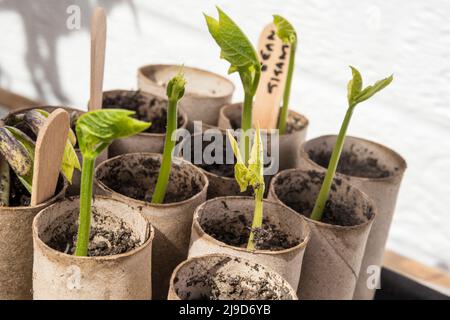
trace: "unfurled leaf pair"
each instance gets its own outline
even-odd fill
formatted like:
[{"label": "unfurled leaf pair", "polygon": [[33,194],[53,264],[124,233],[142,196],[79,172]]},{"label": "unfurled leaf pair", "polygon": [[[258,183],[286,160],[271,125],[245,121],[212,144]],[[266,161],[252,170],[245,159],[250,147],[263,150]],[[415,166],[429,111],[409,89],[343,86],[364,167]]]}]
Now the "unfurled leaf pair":
[{"label": "unfurled leaf pair", "polygon": [[348,93],[347,95],[348,99],[348,103],[351,107],[355,106],[359,103],[364,101],[368,99],[391,83],[393,79],[393,75],[378,81],[372,86],[368,86],[362,90],[363,83],[362,78],[360,73],[357,69],[352,66],[350,66],[352,73],[352,78],[349,82],[347,88],[348,86]]}]

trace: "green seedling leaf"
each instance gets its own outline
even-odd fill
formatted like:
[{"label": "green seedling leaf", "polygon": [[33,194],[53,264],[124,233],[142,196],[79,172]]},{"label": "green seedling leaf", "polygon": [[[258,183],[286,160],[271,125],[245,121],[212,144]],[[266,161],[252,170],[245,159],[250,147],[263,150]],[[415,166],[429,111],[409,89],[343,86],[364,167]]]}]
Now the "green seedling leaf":
[{"label": "green seedling leaf", "polygon": [[5,206],[9,206],[10,190],[10,170],[9,165],[5,158],[0,154],[0,207]]},{"label": "green seedling leaf", "polygon": [[0,152],[7,161],[21,182],[30,193],[31,193],[34,160],[34,154],[35,144],[27,135],[18,129],[10,126],[0,127]]},{"label": "green seedling leaf", "polygon": [[[61,173],[65,176],[69,183],[72,183],[73,174],[75,169],[81,170],[81,166],[78,157],[74,148],[74,144],[76,143],[76,138],[72,130],[70,128],[68,139],[65,148],[63,156],[63,160],[61,166]],[[32,130],[38,136],[39,131],[45,123],[50,113],[40,109],[34,109],[25,113],[24,119],[27,124]],[[73,135],[71,138],[71,134]]]},{"label": "green seedling leaf", "polygon": [[212,17],[205,14],[206,22],[210,33],[221,49],[220,58],[227,60],[230,64],[229,73],[239,72],[244,88],[244,92],[254,95],[256,88],[254,85],[254,81],[260,72],[260,64],[258,56],[250,41],[234,21],[219,8],[217,7],[219,19],[217,20]]},{"label": "green seedling leaf", "polygon": [[150,127],[150,123],[144,122],[131,117],[135,112],[123,109],[103,109],[88,112],[80,116],[76,125],[76,132],[81,153],[86,157],[95,158],[115,139],[128,137],[144,131]]},{"label": "green seedling leaf", "polygon": [[297,42],[297,35],[295,30],[293,26],[286,19],[281,16],[277,15],[273,15],[273,22],[276,27],[277,31],[277,35],[283,42],[287,44],[291,44]]},{"label": "green seedling leaf", "polygon": [[172,160],[172,154],[175,146],[175,142],[172,138],[177,128],[177,105],[179,100],[184,96],[186,81],[181,67],[179,73],[170,80],[167,87],[167,95],[169,103],[168,104],[166,134],[162,162],[156,185],[152,197],[152,203],[157,204],[163,203],[165,197],[170,175]]},{"label": "green seedling leaf", "polygon": [[255,250],[254,237],[254,231],[257,229],[262,227],[263,217],[263,198],[265,186],[263,174],[263,159],[262,154],[263,150],[262,146],[259,126],[257,126],[254,142],[251,152],[247,167],[243,162],[237,142],[229,130],[227,132],[228,137],[232,147],[233,152],[236,158],[235,171],[235,178],[240,187],[241,191],[242,192],[246,191],[249,185],[253,188],[255,195],[255,205],[252,226],[247,246],[249,250]]},{"label": "green seedling leaf", "polygon": [[347,86],[348,90],[348,95],[347,93],[348,101],[349,105],[353,104],[357,95],[361,92],[362,88],[362,78],[360,72],[356,69],[354,67],[350,66],[352,73],[352,79],[349,81]]}]

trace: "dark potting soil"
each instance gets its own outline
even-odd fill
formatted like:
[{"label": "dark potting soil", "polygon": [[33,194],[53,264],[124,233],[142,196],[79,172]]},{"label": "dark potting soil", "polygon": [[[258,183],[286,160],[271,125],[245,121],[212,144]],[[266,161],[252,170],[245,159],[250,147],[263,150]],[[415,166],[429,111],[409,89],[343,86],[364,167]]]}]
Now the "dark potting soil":
[{"label": "dark potting soil", "polygon": [[[285,179],[279,178],[276,183],[276,187],[275,187],[278,198],[286,205],[297,212],[309,218],[312,212],[314,206],[314,202],[310,202],[305,200],[301,200],[301,194],[311,189],[311,184],[321,186],[323,181],[324,174],[314,171],[308,171],[309,180],[304,180],[299,183],[298,181],[292,182],[287,176]],[[321,222],[333,225],[348,226],[358,225],[365,222],[355,213],[356,203],[352,202],[342,203],[343,202],[337,203],[330,198],[326,203]],[[336,177],[330,189],[334,191],[342,184],[342,180]],[[367,218],[371,218],[373,214],[373,207],[367,207],[364,214]],[[347,187],[347,191],[349,191],[349,187]]]},{"label": "dark potting soil", "polygon": [[[128,225],[121,220],[120,228],[113,230],[107,230],[100,225],[100,227],[92,226],[90,235],[88,251],[88,256],[92,257],[97,256],[107,256],[125,253],[138,247],[141,244],[139,240]],[[69,227],[65,226],[56,228],[53,235],[47,245],[55,250],[72,255],[75,253],[77,237],[77,225],[74,227]],[[93,220],[98,221],[105,218],[97,214],[95,208],[93,208],[92,214]]]},{"label": "dark potting soil", "polygon": [[198,164],[197,166],[205,170],[206,171],[221,177],[234,178],[234,165],[232,164]]},{"label": "dark potting soil", "polygon": [[[252,221],[246,218],[246,216],[238,211],[234,211],[237,215],[233,214],[233,215],[220,220],[206,220],[201,223],[202,229],[208,234],[217,240],[236,247],[246,248],[250,234]],[[255,248],[259,250],[266,250],[277,251],[291,248],[297,245],[304,240],[300,239],[293,239],[276,225],[269,222],[267,218],[264,218],[262,227],[254,229],[254,238]]]},{"label": "dark potting soil", "polygon": [[[158,100],[154,98],[149,100],[140,93],[140,91],[125,92],[127,91],[111,95],[104,96],[102,106],[104,108],[119,108],[131,110],[136,112],[134,117],[142,121],[151,122],[151,127],[144,132],[153,133],[166,133],[167,115],[167,108],[161,108]],[[178,127],[183,126],[183,118],[179,114],[178,119]]]},{"label": "dark potting soil", "polygon": [[211,282],[211,290],[210,295],[203,298],[206,300],[280,300],[279,294],[273,289],[268,280],[262,277],[257,281],[254,280],[248,277],[238,275],[232,276],[218,272]]},{"label": "dark potting soil", "polygon": [[31,196],[27,189],[26,189],[17,177],[13,170],[10,169],[10,179],[11,177],[10,191],[9,206],[12,207],[25,206],[29,206],[31,202]]},{"label": "dark potting soil", "polygon": [[[343,151],[340,158],[337,169],[337,172],[351,176],[367,178],[385,178],[391,176],[393,173],[378,163],[378,160],[370,156],[362,159],[357,156],[357,154],[351,151]],[[310,150],[308,152],[309,157],[320,166],[327,168],[331,157],[331,152]]]},{"label": "dark potting soil", "polygon": [[[211,272],[201,275],[193,276],[186,284],[187,287],[193,287],[208,288],[208,292],[197,296],[191,296],[190,292],[187,293],[187,300],[199,299],[200,300],[283,300],[291,298],[289,291],[284,288],[276,287],[269,282],[271,276],[267,271],[258,278],[244,275],[245,273],[238,275],[231,275],[220,270],[222,266],[229,262],[231,258],[226,258],[210,268]],[[261,270],[259,265],[255,265],[245,262],[245,265],[257,272]],[[176,277],[173,281],[176,283],[180,280]],[[238,262],[243,261],[238,258],[233,258]]]},{"label": "dark potting soil", "polygon": [[[104,175],[100,180],[109,188],[121,194],[134,199],[147,202],[151,202],[152,197],[156,183],[156,179],[158,175],[160,164],[156,159],[146,158],[140,164],[129,163],[133,170],[128,169],[125,165],[114,164],[108,167],[108,174]],[[201,191],[201,187],[197,182],[190,178],[181,174],[174,175],[172,169],[171,176],[175,181],[177,188],[175,192],[168,188],[164,199],[164,204],[185,201]],[[143,182],[148,183],[151,176],[155,177],[155,183],[145,186]]]}]

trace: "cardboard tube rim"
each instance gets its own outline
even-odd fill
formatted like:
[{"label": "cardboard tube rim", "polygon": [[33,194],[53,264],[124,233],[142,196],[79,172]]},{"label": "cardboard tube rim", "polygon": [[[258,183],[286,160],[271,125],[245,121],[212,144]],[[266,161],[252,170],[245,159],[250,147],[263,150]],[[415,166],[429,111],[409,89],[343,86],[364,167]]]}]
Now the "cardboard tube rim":
[{"label": "cardboard tube rim", "polygon": [[182,262],[174,269],[170,278],[169,289],[169,295],[172,291],[180,301],[181,299],[176,292],[175,285],[175,279],[177,276],[179,271],[185,266],[198,260],[202,260],[207,259],[211,257],[224,258],[238,259],[245,263],[245,262],[249,262],[251,264],[260,266],[267,271],[275,275],[284,281],[285,286],[288,290],[293,300],[298,300],[298,297],[296,291],[280,274],[269,267],[258,263],[253,262],[247,259],[226,254],[220,253],[216,253],[212,254],[208,254],[199,256],[192,257],[187,259]]},{"label": "cardboard tube rim", "polygon": [[[280,136],[288,136],[293,135],[304,130],[305,130],[305,128],[309,127],[309,121],[307,117],[289,108],[288,111],[288,117],[293,116],[299,118],[303,126],[299,129],[289,133],[286,133]],[[236,108],[236,106],[240,108],[242,108],[242,102],[238,102],[236,103],[226,104],[220,108],[219,118],[230,119],[228,115],[225,113],[227,112],[229,108]],[[232,128],[224,128],[218,127],[222,130],[230,129]],[[261,133],[267,131],[267,129],[261,129]],[[278,130],[276,129],[271,129],[274,130]]]},{"label": "cardboard tube rim", "polygon": [[[386,146],[380,143],[379,143],[359,137],[347,135],[346,138],[355,139],[374,146],[374,147],[378,148],[384,152],[386,152],[393,156],[399,165],[399,169],[392,174],[386,177],[380,178],[359,177],[341,173],[337,172],[336,171],[336,175],[347,177],[361,181],[373,181],[382,182],[384,181],[389,182],[403,176],[403,175],[407,168],[407,162],[400,154]],[[310,164],[320,168],[324,170],[328,169],[318,164],[310,158],[308,153],[305,151],[305,147],[308,143],[313,142],[326,138],[334,138],[338,136],[334,135],[323,135],[318,137],[305,141],[300,148],[299,152],[304,153],[305,157],[301,157]]]},{"label": "cardboard tube rim", "polygon": [[[378,214],[378,210],[375,205],[372,199],[368,195],[352,184],[343,180],[339,188],[344,188],[342,187],[348,186],[358,194],[359,194],[364,201],[369,204],[372,209],[372,214],[370,218],[367,218],[367,220],[361,223],[350,226],[344,226],[325,223],[321,221],[313,220],[305,216],[301,213],[297,213],[303,216],[305,220],[309,222],[314,223],[323,228],[333,229],[338,230],[348,230],[359,229],[368,225],[372,223]],[[278,202],[284,206],[289,208],[278,196],[275,190],[275,183],[280,176],[289,174],[292,172],[299,172],[307,174],[307,172],[312,170],[303,170],[293,168],[295,169],[289,169],[283,170],[276,174],[271,181],[269,188],[269,194]]]},{"label": "cardboard tube rim", "polygon": [[60,196],[64,197],[66,190],[67,189],[69,184],[68,183],[65,177],[60,173],[59,175],[59,179],[62,179],[62,186],[60,191],[52,197],[44,202],[34,206],[10,206],[0,207],[0,218],[3,212],[8,210],[13,212],[16,211],[20,211],[15,213],[19,214],[22,211],[29,209],[34,209],[41,210],[45,208],[46,207],[48,207],[49,203],[55,202]]},{"label": "cardboard tube rim", "polygon": [[[225,77],[216,73],[206,70],[194,67],[187,66],[183,66],[183,70],[188,70],[202,74],[209,77],[220,79],[220,81],[225,82],[230,86],[230,91],[225,93],[221,95],[208,95],[195,93],[187,91],[185,92],[185,96],[194,98],[199,99],[218,99],[225,98],[233,94],[235,90],[235,86],[233,82]],[[138,78],[144,78],[155,86],[165,89],[166,88],[160,85],[150,77],[147,75],[154,73],[155,70],[165,68],[169,68],[173,67],[180,68],[180,65],[166,64],[147,64],[149,65],[144,65],[138,68]]]},{"label": "cardboard tube rim", "polygon": [[[306,248],[311,236],[311,231],[308,225],[305,220],[305,235],[302,241],[297,245],[290,248],[275,251],[271,250],[248,250],[247,248],[243,248],[230,245],[218,240],[210,235],[204,231],[199,222],[199,216],[200,212],[208,203],[230,199],[242,200],[244,201],[248,200],[253,202],[255,200],[251,197],[241,196],[224,196],[212,198],[206,201],[197,207],[194,213],[193,222],[193,226],[197,231],[202,238],[203,236],[208,240],[221,247],[229,248],[233,250],[245,252],[250,253],[255,253],[268,255],[272,255],[274,256]],[[290,212],[297,215],[297,212],[279,202],[264,199],[263,203],[282,207]],[[303,215],[299,216],[304,219]]]},{"label": "cardboard tube rim", "polygon": [[[33,220],[32,229],[33,237],[37,246],[44,252],[50,253],[50,254],[67,260],[78,261],[115,261],[124,259],[146,249],[153,241],[155,234],[152,224],[140,213],[136,211],[137,214],[141,215],[143,219],[147,224],[147,239],[138,247],[124,253],[105,256],[96,256],[92,257],[88,256],[79,256],[71,255],[61,252],[50,247],[40,239],[38,232],[37,220],[44,214],[45,209],[54,207],[61,202],[71,202],[80,197],[76,196],[74,197],[69,197],[55,203],[40,211]],[[93,207],[95,204],[95,200],[99,199],[102,200],[106,200],[114,202],[121,202],[126,205],[128,204],[116,199],[107,196],[95,195],[93,198]]]},{"label": "cardboard tube rim", "polygon": [[[133,92],[140,91],[140,94],[146,97],[151,99],[151,96],[154,96],[154,98],[158,99],[163,100],[167,103],[167,100],[157,96],[155,96],[153,94],[140,90],[129,90],[119,89],[116,89],[112,90],[104,91],[103,94],[105,96],[109,94],[112,94],[122,92]],[[176,129],[187,129],[188,121],[187,113],[180,109],[182,108],[177,108],[177,110],[178,114],[182,116],[183,120],[183,125]],[[165,137],[167,133],[158,133],[142,132],[137,134],[137,136],[152,137]]]},{"label": "cardboard tube rim", "polygon": [[182,201],[170,203],[155,204],[132,198],[115,191],[105,185],[102,181],[97,178],[97,174],[100,168],[109,162],[122,158],[139,155],[148,157],[159,158],[162,160],[162,154],[154,153],[140,152],[135,153],[129,153],[116,156],[108,159],[96,166],[94,174],[94,181],[104,190],[115,195],[115,197],[119,198],[123,201],[132,201],[137,204],[149,207],[167,208],[180,206],[191,202],[201,197],[207,190],[209,185],[209,181],[205,174],[202,171],[202,170],[191,163],[179,157],[173,157],[173,161],[179,161],[181,165],[185,165],[193,169],[193,171],[200,174],[201,180],[203,180],[204,184],[200,191],[191,197]]}]

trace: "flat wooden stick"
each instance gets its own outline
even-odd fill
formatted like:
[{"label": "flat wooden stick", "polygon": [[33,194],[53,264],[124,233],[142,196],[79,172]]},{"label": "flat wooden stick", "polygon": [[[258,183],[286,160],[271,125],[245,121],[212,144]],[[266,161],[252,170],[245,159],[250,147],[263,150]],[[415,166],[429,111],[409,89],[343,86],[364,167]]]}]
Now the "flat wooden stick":
[{"label": "flat wooden stick", "polygon": [[277,127],[278,116],[286,81],[290,50],[289,45],[283,44],[282,40],[277,37],[275,24],[271,23],[264,28],[260,35],[258,47],[258,51],[262,66],[262,70],[260,82],[255,96],[255,100],[253,106],[253,124],[255,127],[258,121],[262,129],[273,129]]},{"label": "flat wooden stick", "polygon": [[106,32],[107,28],[106,23],[106,16],[103,8],[97,6],[92,17],[91,28],[91,62],[90,97],[88,109],[93,110],[102,109],[102,100],[103,82],[105,58],[106,38]]},{"label": "flat wooden stick", "polygon": [[70,123],[70,118],[68,112],[60,108],[51,113],[43,126],[40,130],[36,142],[33,177],[32,182],[32,186],[31,205],[34,206],[44,202],[54,196],[60,171],[65,147],[68,135]]}]

